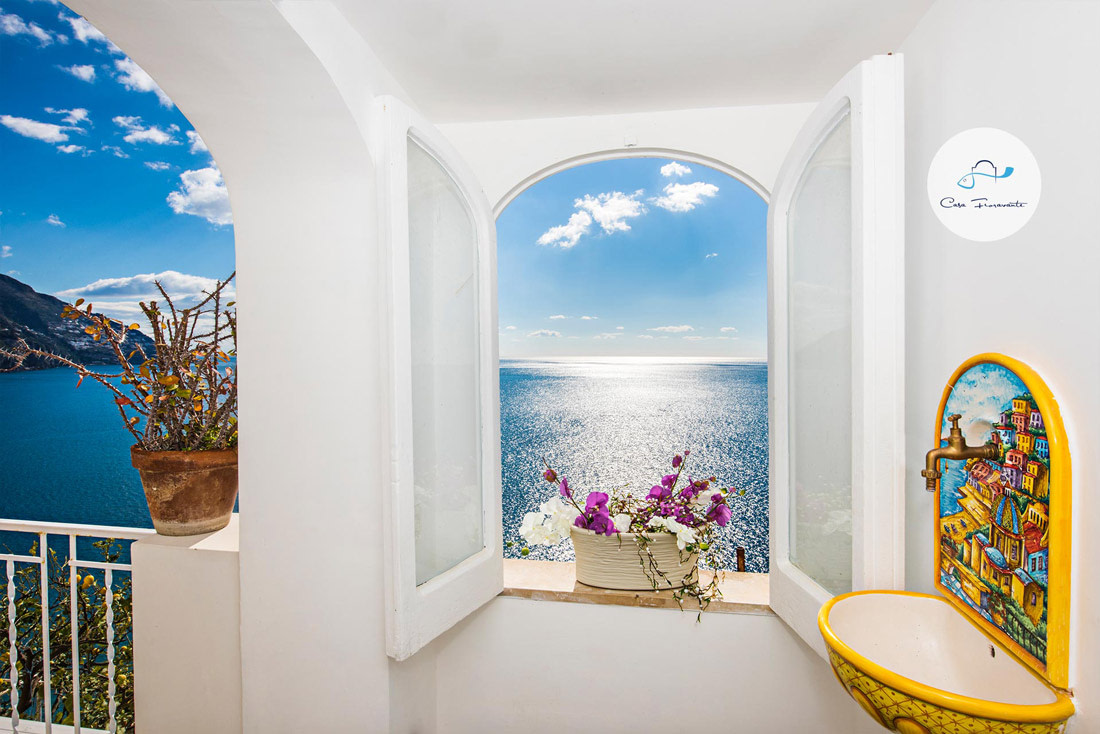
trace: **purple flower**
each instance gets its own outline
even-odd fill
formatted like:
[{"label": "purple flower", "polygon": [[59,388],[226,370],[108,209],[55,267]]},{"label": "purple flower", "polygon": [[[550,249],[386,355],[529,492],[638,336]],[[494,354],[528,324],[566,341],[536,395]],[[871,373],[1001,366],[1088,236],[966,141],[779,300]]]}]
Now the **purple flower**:
[{"label": "purple flower", "polygon": [[671,488],[674,484],[678,476],[674,474],[669,474],[662,477],[661,484],[667,487]]},{"label": "purple flower", "polygon": [[567,478],[563,477],[560,483],[559,491],[562,497],[567,498],[572,498],[572,491],[569,486]]},{"label": "purple flower", "polygon": [[613,535],[616,531],[611,517],[605,506],[601,508],[592,516],[587,528],[598,534],[609,536]]},{"label": "purple flower", "polygon": [[725,527],[731,518],[732,513],[728,505],[723,502],[719,503],[715,502],[710,508],[706,515],[707,520],[716,522],[720,527]]},{"label": "purple flower", "polygon": [[686,457],[690,455],[690,450],[685,450],[684,452],[684,456]]},{"label": "purple flower", "polygon": [[547,468],[543,475],[545,480],[551,483],[557,482],[557,475],[555,471],[551,468]]},{"label": "purple flower", "polygon": [[606,513],[609,497],[606,493],[600,492],[590,492],[587,498],[586,507],[586,512],[591,512],[595,510],[602,510]]},{"label": "purple flower", "polygon": [[660,485],[654,485],[651,489],[646,499],[657,499],[659,500],[667,498],[671,495],[671,489]]},{"label": "purple flower", "polygon": [[672,468],[678,468],[681,464],[683,460],[681,456],[677,454],[674,457],[672,461]]}]

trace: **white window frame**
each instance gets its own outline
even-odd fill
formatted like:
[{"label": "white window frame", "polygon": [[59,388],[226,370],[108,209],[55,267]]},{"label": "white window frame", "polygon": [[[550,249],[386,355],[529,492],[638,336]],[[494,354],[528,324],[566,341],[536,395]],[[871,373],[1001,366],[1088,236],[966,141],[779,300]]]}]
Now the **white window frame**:
[{"label": "white window frame", "polygon": [[[387,274],[384,304],[386,314],[382,348],[389,353],[390,486],[383,496],[387,654],[397,660],[404,660],[503,590],[498,351],[495,221],[491,208],[476,178],[441,133],[401,100],[388,96],[376,100],[372,118],[372,146],[378,173],[378,205],[382,270]],[[447,172],[465,199],[474,224],[478,244],[479,364],[483,546],[480,551],[423,584],[417,585],[413,459],[412,378],[408,203],[408,140],[411,136]]]},{"label": "white window frame", "polygon": [[783,165],[772,193],[768,226],[769,313],[769,409],[771,432],[770,481],[770,591],[772,608],[822,657],[827,654],[816,624],[820,606],[833,596],[791,562],[789,433],[790,387],[788,256],[788,214],[802,174],[820,143],[832,132],[846,106],[850,105],[852,129],[852,486],[853,590],[904,588],[905,429],[904,420],[904,141],[903,64],[899,54],[862,61],[825,96],[800,132]]}]

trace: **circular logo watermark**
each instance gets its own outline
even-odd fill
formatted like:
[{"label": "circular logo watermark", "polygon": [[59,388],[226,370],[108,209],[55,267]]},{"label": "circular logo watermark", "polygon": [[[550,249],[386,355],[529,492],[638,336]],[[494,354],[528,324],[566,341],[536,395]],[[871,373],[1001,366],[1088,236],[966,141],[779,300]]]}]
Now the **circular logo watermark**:
[{"label": "circular logo watermark", "polygon": [[940,221],[955,234],[972,241],[990,242],[1002,239],[1019,231],[1030,219],[1038,205],[1041,191],[1041,177],[1037,161],[1026,145],[1013,135],[997,128],[974,128],[957,134],[944,143],[933,159],[928,174],[928,191],[930,204]]}]

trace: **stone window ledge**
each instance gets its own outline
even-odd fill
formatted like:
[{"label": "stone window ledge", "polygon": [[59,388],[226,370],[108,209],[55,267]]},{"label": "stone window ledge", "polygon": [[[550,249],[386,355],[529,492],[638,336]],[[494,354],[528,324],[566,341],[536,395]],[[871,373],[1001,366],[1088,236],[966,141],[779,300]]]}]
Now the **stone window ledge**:
[{"label": "stone window ledge", "polygon": [[[576,582],[574,563],[512,559],[504,559],[504,589],[500,596],[546,601],[639,607],[680,609],[671,591],[627,591],[600,589]],[[724,572],[720,584],[723,598],[711,602],[706,613],[728,613],[770,615],[774,614],[769,605],[769,574]],[[691,611],[693,606],[689,599],[683,609]],[[703,570],[704,578],[711,572]]]}]

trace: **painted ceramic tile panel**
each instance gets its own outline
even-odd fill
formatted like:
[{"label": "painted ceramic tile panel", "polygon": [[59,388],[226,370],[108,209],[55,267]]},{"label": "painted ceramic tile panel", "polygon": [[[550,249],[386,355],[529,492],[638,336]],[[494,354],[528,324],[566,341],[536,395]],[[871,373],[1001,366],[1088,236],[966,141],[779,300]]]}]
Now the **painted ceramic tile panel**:
[{"label": "painted ceramic tile panel", "polygon": [[1047,657],[1047,572],[1049,537],[1050,455],[1044,420],[1023,381],[1007,367],[983,362],[967,370],[958,380],[946,404],[941,436],[950,432],[946,416],[957,413],[963,415],[960,425],[970,445],[994,442],[999,448],[998,460],[947,461],[940,492],[940,584],[1044,665]]}]

